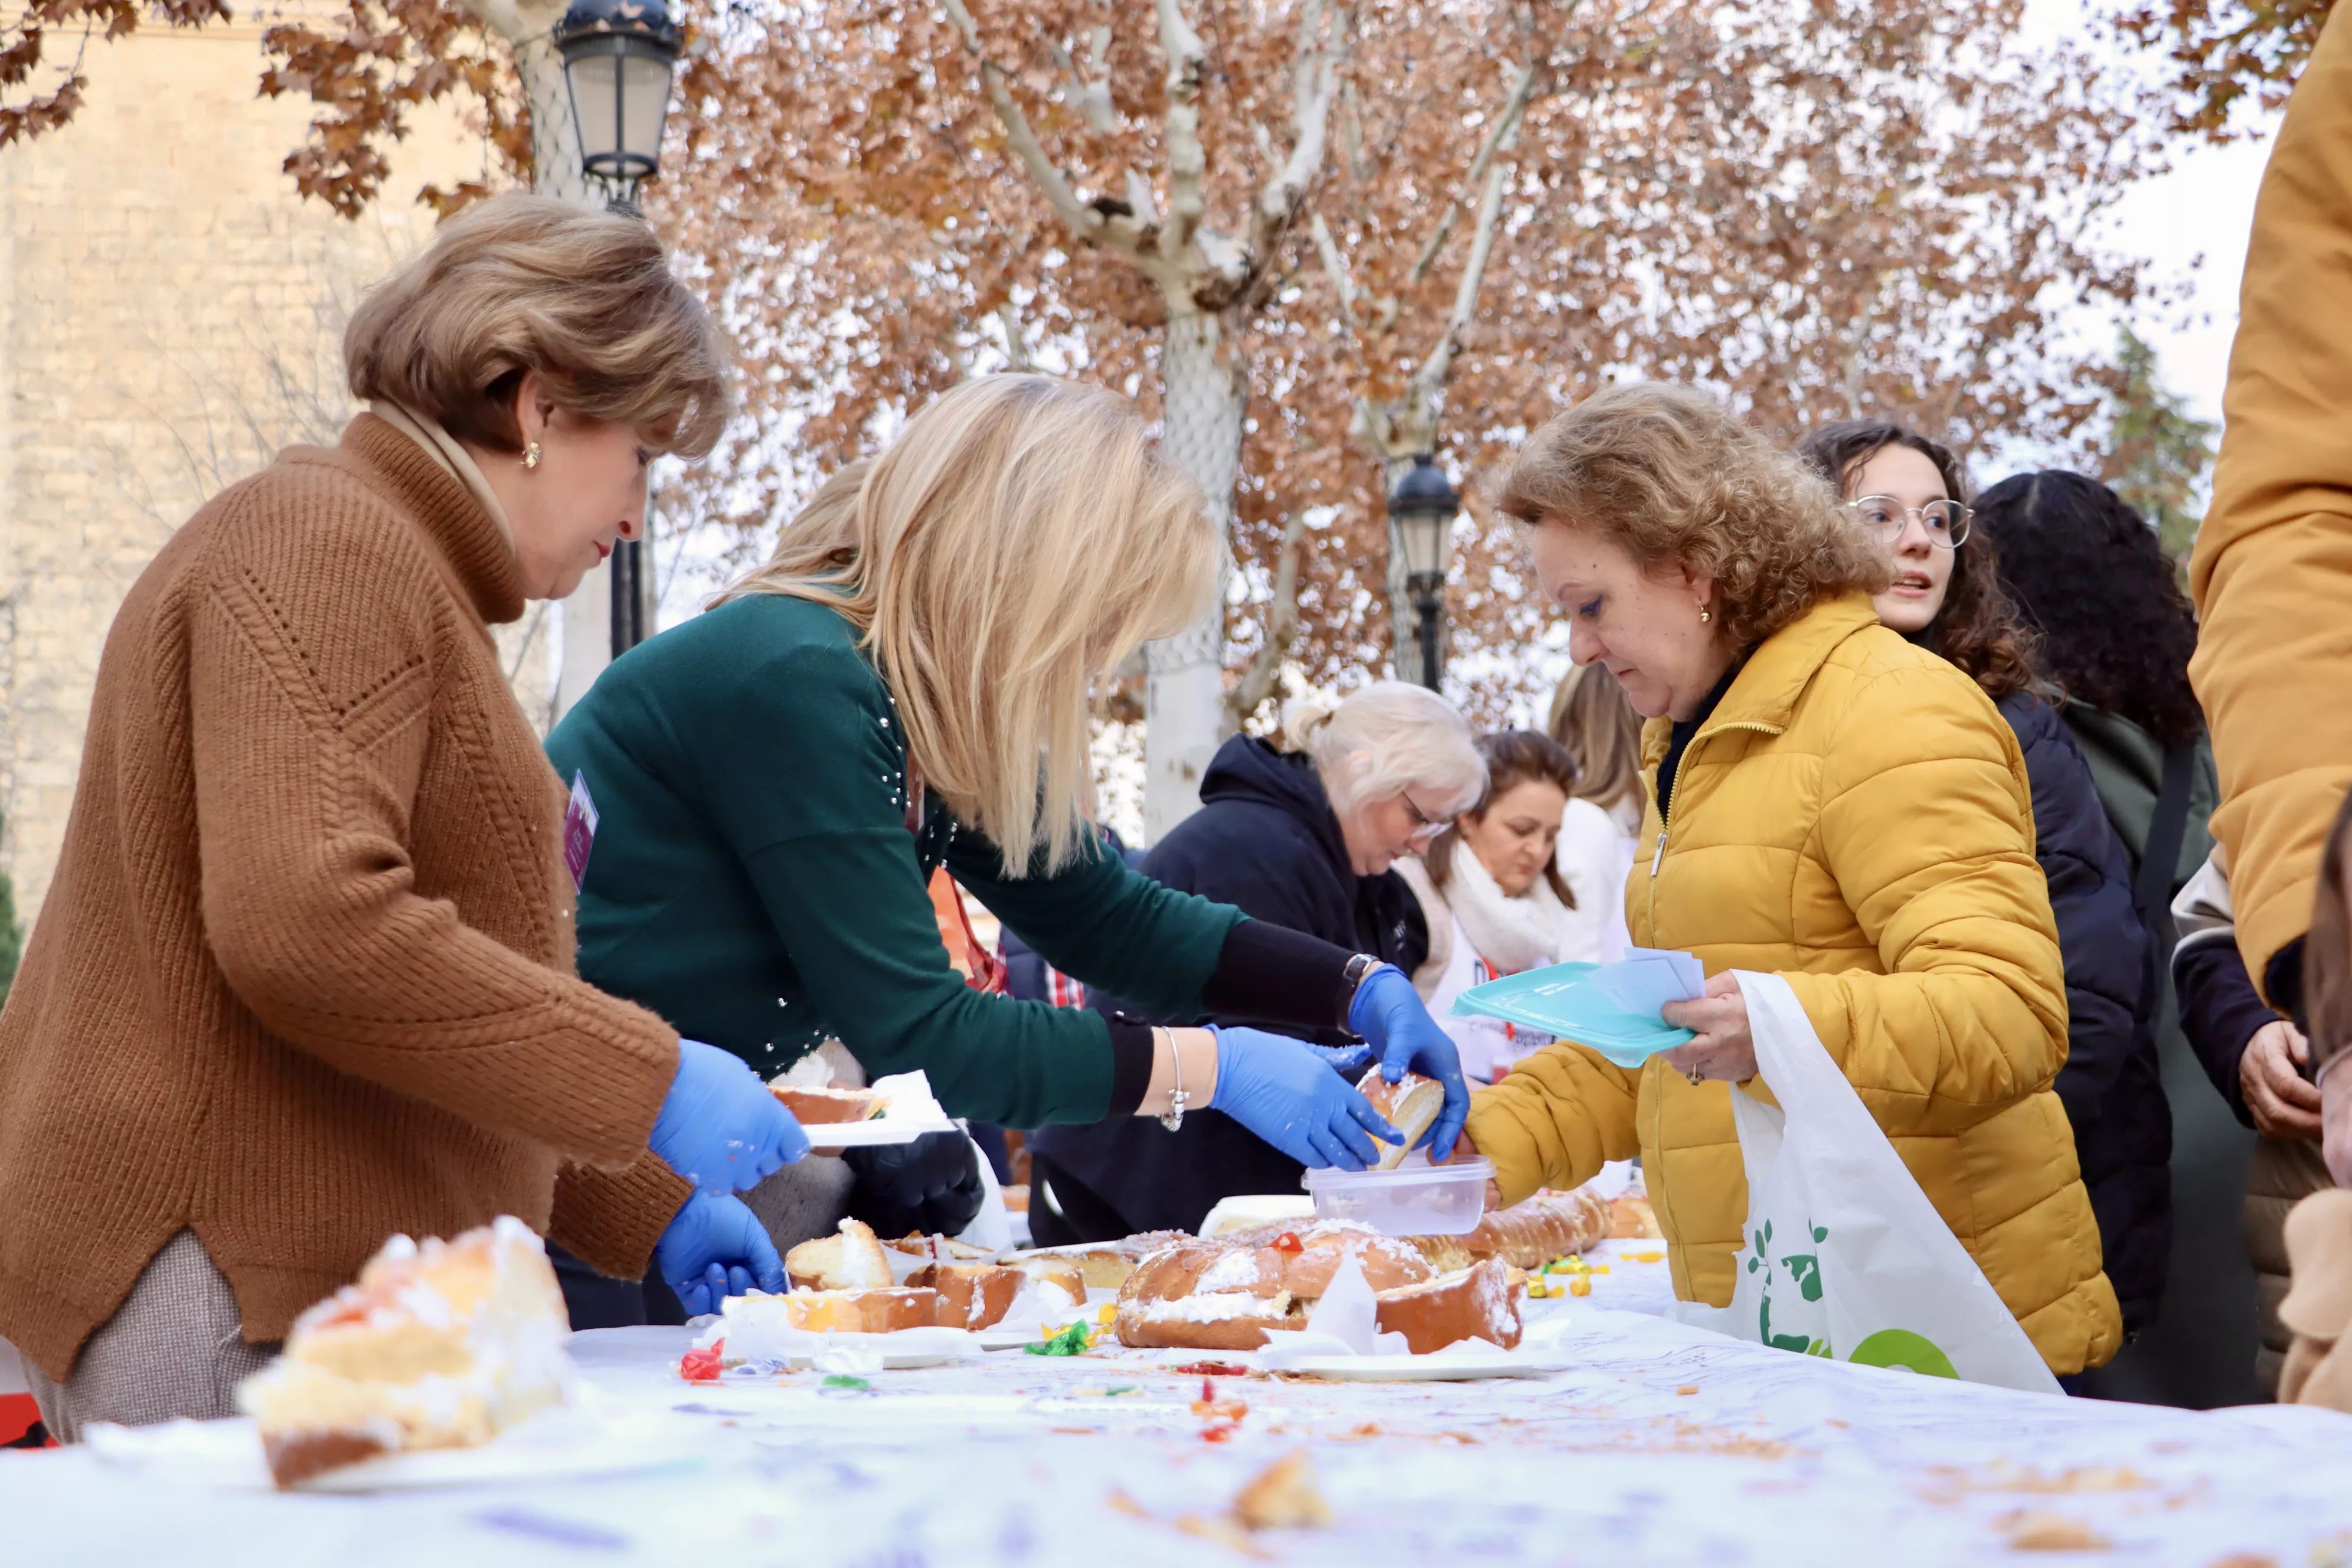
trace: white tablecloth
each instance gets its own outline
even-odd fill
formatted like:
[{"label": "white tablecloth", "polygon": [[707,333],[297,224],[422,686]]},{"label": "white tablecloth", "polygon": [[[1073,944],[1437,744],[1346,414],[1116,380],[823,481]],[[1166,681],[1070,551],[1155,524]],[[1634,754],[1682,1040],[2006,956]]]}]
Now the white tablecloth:
[{"label": "white tablecloth", "polygon": [[[2010,1393],[1768,1352],[1623,1308],[1663,1301],[1663,1265],[1617,1261],[1589,1299],[1530,1306],[1569,1319],[1570,1368],[1542,1379],[1447,1384],[1348,1384],[1219,1377],[1214,1394],[1249,1407],[1228,1440],[1204,1440],[1201,1377],[1165,1370],[1190,1352],[1127,1352],[1058,1359],[1001,1352],[978,1362],[873,1376],[868,1388],[826,1387],[821,1373],[689,1386],[674,1373],[685,1331],[636,1329],[576,1336],[575,1352],[601,1408],[664,1416],[677,1435],[659,1466],[634,1475],[355,1498],[278,1495],[212,1484],[163,1464],[124,1469],[83,1450],[0,1457],[0,1562],[37,1563],[657,1563],[720,1568],[774,1563],[911,1568],[930,1564],[1116,1565],[1264,1560],[1363,1567],[1398,1563],[1893,1563],[1919,1568],[2071,1546],[2066,1561],[2293,1568],[2352,1562],[2352,1417],[2273,1406],[2200,1415]],[[1274,1459],[1304,1448],[1339,1519],[1335,1528],[1238,1536],[1226,1513],[1240,1486]]]}]

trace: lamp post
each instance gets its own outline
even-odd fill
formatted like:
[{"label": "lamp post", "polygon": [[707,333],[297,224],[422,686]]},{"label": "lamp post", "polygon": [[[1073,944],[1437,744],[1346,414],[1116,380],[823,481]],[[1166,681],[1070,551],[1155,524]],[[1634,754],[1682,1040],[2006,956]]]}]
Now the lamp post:
[{"label": "lamp post", "polygon": [[1402,551],[1407,572],[1406,584],[1416,613],[1421,658],[1421,684],[1434,691],[1439,687],[1442,603],[1452,524],[1460,510],[1461,500],[1430,452],[1415,456],[1412,468],[1399,480],[1386,500],[1392,528],[1392,546]]},{"label": "lamp post", "polygon": [[[564,67],[585,174],[606,192],[608,207],[634,215],[642,184],[656,175],[675,67],[682,49],[683,30],[669,16],[662,0],[575,0],[551,33]],[[649,552],[642,539],[616,542],[609,565],[611,657],[616,658],[644,640],[651,630]],[[652,520],[649,496],[646,528]]]}]

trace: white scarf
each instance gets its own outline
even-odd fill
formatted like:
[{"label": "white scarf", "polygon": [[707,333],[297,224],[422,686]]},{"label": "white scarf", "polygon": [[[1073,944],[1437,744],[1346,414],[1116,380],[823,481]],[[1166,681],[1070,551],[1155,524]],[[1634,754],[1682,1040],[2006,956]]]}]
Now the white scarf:
[{"label": "white scarf", "polygon": [[514,534],[502,505],[470,453],[436,421],[390,400],[373,400],[368,411],[402,432],[461,484],[488,514],[511,552],[514,549]]},{"label": "white scarf", "polygon": [[1574,918],[1540,872],[1525,894],[1507,897],[1467,844],[1455,843],[1444,897],[1478,953],[1497,974],[1514,973],[1555,963],[1575,942]]}]

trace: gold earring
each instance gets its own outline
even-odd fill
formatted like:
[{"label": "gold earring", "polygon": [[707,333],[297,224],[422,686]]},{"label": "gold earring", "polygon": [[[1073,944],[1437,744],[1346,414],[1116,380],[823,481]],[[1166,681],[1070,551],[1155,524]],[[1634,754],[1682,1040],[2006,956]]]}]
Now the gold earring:
[{"label": "gold earring", "polygon": [[1703,605],[1700,608],[1698,617],[1702,624],[1711,622],[1711,611]]},{"label": "gold earring", "polygon": [[542,454],[539,442],[532,441],[527,444],[521,465],[527,469],[535,469],[541,461]]}]

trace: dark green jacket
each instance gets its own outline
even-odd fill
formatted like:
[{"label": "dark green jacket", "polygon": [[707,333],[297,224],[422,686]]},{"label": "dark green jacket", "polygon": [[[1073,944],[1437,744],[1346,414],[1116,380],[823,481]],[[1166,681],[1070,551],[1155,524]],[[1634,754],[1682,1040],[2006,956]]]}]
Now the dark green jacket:
[{"label": "dark green jacket", "polygon": [[[2061,712],[2089,765],[2104,807],[2136,870],[2142,858],[2162,780],[2164,751],[2160,742],[2133,721],[2077,701],[2064,703]],[[2178,890],[2201,867],[2214,846],[2207,823],[2219,800],[2218,781],[2209,740],[2200,735],[2191,773],[2188,818],[2168,893]]]},{"label": "dark green jacket", "polygon": [[1112,1110],[1113,1054],[1108,1023],[1097,1013],[978,994],[950,966],[926,886],[940,863],[1055,967],[1160,1016],[1194,1016],[1239,910],[1162,888],[1098,847],[1056,876],[1006,879],[996,847],[929,800],[918,834],[907,826],[905,746],[890,693],[838,613],[805,600],[751,595],[653,638],[612,665],[548,739],[548,752],[564,783],[583,775],[599,817],[577,917],[580,973],[594,985],[655,1010],[686,1036],[734,1050],[764,1076],[780,1071],[834,1034],[873,1076],[922,1068],[948,1112],[1018,1127],[1097,1121]]}]

